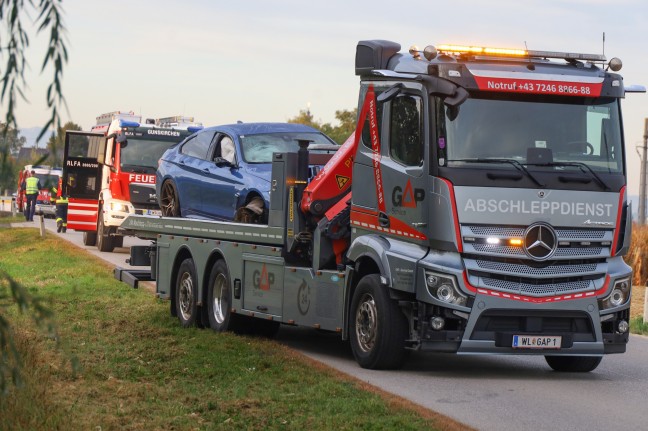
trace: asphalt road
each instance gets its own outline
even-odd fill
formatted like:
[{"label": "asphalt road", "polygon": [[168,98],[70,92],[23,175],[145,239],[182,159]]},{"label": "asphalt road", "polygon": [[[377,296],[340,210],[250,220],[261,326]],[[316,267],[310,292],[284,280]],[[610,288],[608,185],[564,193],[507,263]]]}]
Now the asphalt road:
[{"label": "asphalt road", "polygon": [[[603,430],[618,429],[635,430],[648,429],[648,372],[648,337],[632,336],[626,354],[606,356],[600,366],[591,373],[558,373],[551,371],[542,357],[520,356],[463,356],[440,354],[414,353],[401,371],[373,371],[360,368],[353,359],[348,343],[341,341],[336,335],[305,328],[281,327],[277,340],[316,360],[386,391],[481,430]],[[128,248],[118,248],[115,253],[101,253],[94,247],[83,246],[81,233],[70,231],[60,236],[117,266],[127,267]],[[123,244],[127,247],[148,242],[134,238],[127,238]],[[54,222],[46,219],[45,224],[50,231],[55,231]]]}]

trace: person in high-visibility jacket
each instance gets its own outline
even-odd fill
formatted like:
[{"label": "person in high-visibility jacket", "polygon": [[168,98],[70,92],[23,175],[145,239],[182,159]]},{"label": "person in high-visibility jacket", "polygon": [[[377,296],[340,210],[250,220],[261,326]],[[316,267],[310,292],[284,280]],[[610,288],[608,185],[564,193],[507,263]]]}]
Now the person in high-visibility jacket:
[{"label": "person in high-visibility jacket", "polygon": [[40,182],[33,169],[30,176],[26,178],[23,182],[22,187],[25,191],[26,201],[26,205],[24,211],[26,221],[32,221],[35,213],[35,209],[39,191],[42,187]]},{"label": "person in high-visibility jacket", "polygon": [[61,232],[65,233],[67,229],[68,198],[66,194],[64,194],[62,186],[62,178],[59,178],[59,182],[58,187],[53,187],[55,199],[56,207],[55,215],[56,219],[57,228],[57,232]]},{"label": "person in high-visibility jacket", "polygon": [[61,232],[65,233],[67,228],[68,199],[67,196],[59,196],[56,200],[56,213],[55,211],[57,227],[57,232]]}]

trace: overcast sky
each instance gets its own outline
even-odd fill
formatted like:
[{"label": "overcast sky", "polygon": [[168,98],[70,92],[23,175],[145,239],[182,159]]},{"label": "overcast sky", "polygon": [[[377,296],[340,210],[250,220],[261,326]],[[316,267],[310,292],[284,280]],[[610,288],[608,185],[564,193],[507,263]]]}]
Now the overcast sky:
[{"label": "overcast sky", "polygon": [[[363,39],[387,39],[400,43],[405,51],[410,45],[455,43],[523,48],[573,52],[602,53],[602,32],[606,33],[605,56],[622,58],[624,83],[648,85],[648,0],[552,0],[536,1],[504,0],[392,1],[376,0],[275,1],[265,0],[63,0],[70,58],[64,74],[63,88],[69,109],[63,116],[89,130],[99,114],[116,110],[131,110],[150,118],[184,114],[208,126],[241,121],[284,121],[308,106],[316,119],[333,123],[335,110],[355,108],[357,101],[358,79],[353,73],[356,42]],[[21,102],[17,111],[20,128],[39,126],[47,121],[45,91],[50,75],[39,75],[47,35],[34,36],[28,56],[32,71],[27,74],[29,104]],[[629,94],[623,103],[630,194],[638,194],[640,161],[634,148],[642,144],[644,120],[648,115],[648,94]]]}]

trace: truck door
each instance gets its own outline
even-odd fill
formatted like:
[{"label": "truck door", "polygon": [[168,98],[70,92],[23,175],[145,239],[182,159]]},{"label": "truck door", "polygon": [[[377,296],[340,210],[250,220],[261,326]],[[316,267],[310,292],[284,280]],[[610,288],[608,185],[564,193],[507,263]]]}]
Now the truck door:
[{"label": "truck door", "polygon": [[425,137],[423,123],[425,116],[425,104],[419,88],[412,85],[402,85],[396,96],[389,97],[385,100],[375,97],[383,93],[388,94],[390,86],[383,84],[374,91],[371,87],[365,97],[360,125],[362,136],[354,168],[354,191],[358,181],[362,182],[359,188],[367,193],[353,194],[354,209],[351,217],[358,231],[366,229],[372,233],[379,233],[422,245],[427,243],[427,205],[425,205],[426,194]]},{"label": "truck door", "polygon": [[98,200],[101,187],[101,181],[102,165],[98,162],[99,155],[105,152],[106,140],[103,134],[73,131],[66,131],[64,155],[63,180],[63,192],[69,197],[68,216],[68,228],[83,231],[96,231],[97,221]]}]

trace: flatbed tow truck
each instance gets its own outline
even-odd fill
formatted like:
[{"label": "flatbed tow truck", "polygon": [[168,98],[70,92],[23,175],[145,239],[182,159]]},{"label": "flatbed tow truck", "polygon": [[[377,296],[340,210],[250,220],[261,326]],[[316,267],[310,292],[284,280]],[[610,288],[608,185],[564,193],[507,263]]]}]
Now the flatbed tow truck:
[{"label": "flatbed tow truck", "polygon": [[170,311],[185,326],[207,326],[217,331],[274,333],[282,323],[336,332],[350,341],[355,360],[364,368],[398,368],[412,350],[469,354],[504,354],[543,355],[554,370],[587,372],[596,368],[604,355],[627,350],[631,269],[622,261],[630,242],[631,210],[626,194],[626,174],[620,102],[627,92],[646,92],[644,87],[623,85],[618,58],[608,61],[600,55],[447,45],[400,53],[400,44],[379,40],[358,42],[355,69],[360,81],[357,131],[314,178],[309,179],[307,142],[300,142],[299,153],[274,153],[268,225],[259,225],[132,215],[123,222],[120,232],[152,240],[152,246],[132,249],[131,264],[150,264],[159,297],[170,300]]}]

